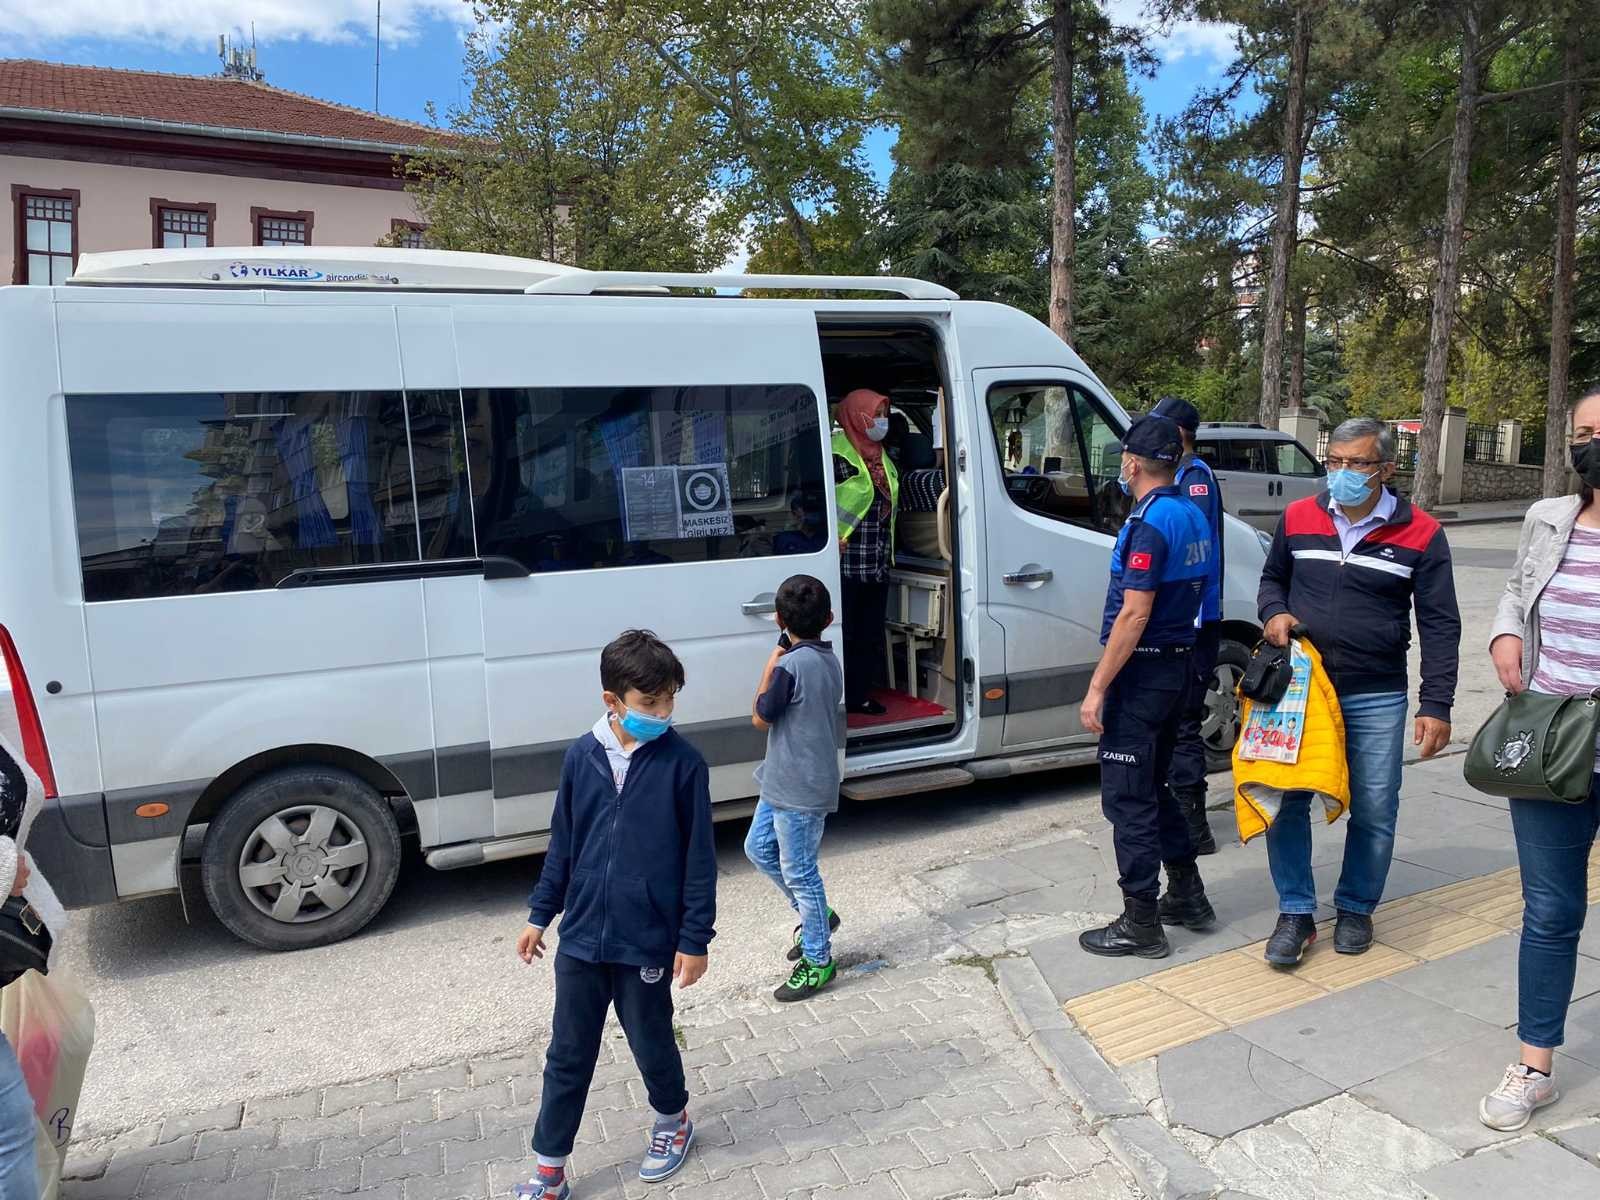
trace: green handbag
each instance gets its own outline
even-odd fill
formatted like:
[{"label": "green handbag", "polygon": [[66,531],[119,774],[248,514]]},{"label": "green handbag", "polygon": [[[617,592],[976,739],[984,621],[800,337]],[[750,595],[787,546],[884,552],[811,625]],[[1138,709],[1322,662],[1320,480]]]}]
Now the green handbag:
[{"label": "green handbag", "polygon": [[1467,783],[1480,792],[1501,797],[1580,803],[1589,798],[1597,767],[1596,740],[1600,730],[1600,689],[1587,695],[1557,696],[1526,691],[1508,696],[1474,737],[1465,759],[1464,774]]}]

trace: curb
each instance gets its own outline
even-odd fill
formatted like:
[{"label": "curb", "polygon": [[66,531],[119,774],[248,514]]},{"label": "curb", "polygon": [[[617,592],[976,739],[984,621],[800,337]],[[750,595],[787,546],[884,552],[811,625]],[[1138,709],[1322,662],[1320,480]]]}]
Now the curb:
[{"label": "curb", "polygon": [[1520,523],[1524,518],[1523,514],[1504,514],[1500,515],[1490,515],[1459,517],[1439,518],[1439,524],[1447,528],[1495,524]]},{"label": "curb", "polygon": [[1082,1112],[1092,1128],[1152,1200],[1200,1200],[1218,1195],[1221,1181],[1141,1106],[1118,1075],[1071,1025],[1030,955],[995,961],[998,990],[1024,1038]]}]

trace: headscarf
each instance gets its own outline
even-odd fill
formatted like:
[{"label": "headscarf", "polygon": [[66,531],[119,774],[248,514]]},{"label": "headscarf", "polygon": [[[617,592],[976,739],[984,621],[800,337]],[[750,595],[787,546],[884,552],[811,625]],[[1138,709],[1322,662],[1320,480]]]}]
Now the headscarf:
[{"label": "headscarf", "polygon": [[883,462],[883,444],[868,437],[867,430],[876,418],[878,406],[886,402],[887,397],[868,388],[858,388],[848,393],[840,402],[838,412],[839,424],[846,437],[865,463],[876,488],[887,496],[890,490]]}]

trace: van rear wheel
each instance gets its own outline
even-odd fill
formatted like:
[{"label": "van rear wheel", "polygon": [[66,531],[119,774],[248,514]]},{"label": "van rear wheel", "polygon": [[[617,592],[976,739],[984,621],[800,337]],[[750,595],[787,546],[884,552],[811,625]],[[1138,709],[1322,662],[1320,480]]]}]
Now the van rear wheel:
[{"label": "van rear wheel", "polygon": [[224,926],[241,939],[266,949],[287,950],[324,945],[347,938],[368,924],[391,895],[399,872],[401,849],[398,826],[386,800],[365,781],[338,769],[311,766],[279,770],[250,783],[224,806],[207,830],[201,857],[202,884],[210,907]]},{"label": "van rear wheel", "polygon": [[1228,770],[1231,765],[1231,754],[1240,732],[1240,707],[1237,691],[1238,684],[1249,662],[1250,650],[1242,644],[1224,637],[1219,646],[1217,663],[1207,690],[1201,728],[1201,737],[1206,749],[1207,770],[1212,773]]}]

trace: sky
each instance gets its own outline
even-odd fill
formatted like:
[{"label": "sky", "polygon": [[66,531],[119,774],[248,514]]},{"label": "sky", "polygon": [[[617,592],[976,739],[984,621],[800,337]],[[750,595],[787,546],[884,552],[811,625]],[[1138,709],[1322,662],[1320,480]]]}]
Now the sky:
[{"label": "sky", "polygon": [[[27,57],[59,62],[205,75],[218,72],[217,38],[221,33],[248,45],[253,22],[259,63],[269,84],[367,110],[374,106],[376,0],[44,0],[0,0],[0,58]],[[473,26],[470,0],[384,0],[382,7],[382,62],[376,101],[382,114],[425,122],[430,102],[442,117],[463,99],[461,56],[463,39]],[[1233,56],[1232,34],[1226,26],[1188,22],[1153,40],[1162,64],[1154,78],[1138,81],[1150,116],[1169,116],[1179,111],[1197,87],[1211,79]],[[893,134],[881,131],[869,141],[869,159],[876,175],[887,180]],[[1144,24],[1140,0],[1104,0],[1116,20]]]}]

